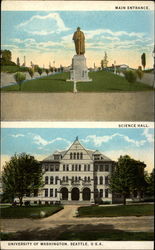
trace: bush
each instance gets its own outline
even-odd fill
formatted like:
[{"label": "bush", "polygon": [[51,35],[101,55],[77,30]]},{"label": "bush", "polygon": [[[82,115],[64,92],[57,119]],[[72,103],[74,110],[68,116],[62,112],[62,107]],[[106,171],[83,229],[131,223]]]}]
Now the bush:
[{"label": "bush", "polygon": [[28,68],[28,72],[31,77],[31,79],[34,75],[34,69],[30,68]]},{"label": "bush", "polygon": [[124,72],[125,78],[128,82],[132,83],[136,82],[137,76],[136,72],[132,70],[127,70]]},{"label": "bush", "polygon": [[21,86],[22,82],[26,79],[26,75],[25,74],[21,72],[17,72],[14,76],[14,78],[19,85],[19,89],[21,90]]},{"label": "bush", "polygon": [[38,68],[38,72],[40,75],[41,77],[41,75],[43,72],[44,71],[40,68]]},{"label": "bush", "polygon": [[141,80],[144,74],[142,70],[141,65],[136,71],[137,77]]}]

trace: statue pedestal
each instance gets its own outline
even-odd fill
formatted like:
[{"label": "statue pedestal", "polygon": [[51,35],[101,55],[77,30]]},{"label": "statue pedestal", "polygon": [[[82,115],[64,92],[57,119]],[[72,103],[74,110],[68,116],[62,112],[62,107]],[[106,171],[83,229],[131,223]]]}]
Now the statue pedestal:
[{"label": "statue pedestal", "polygon": [[72,60],[72,70],[70,70],[70,79],[66,80],[68,81],[81,82],[90,82],[93,80],[88,77],[88,69],[86,65],[86,59],[84,55],[74,55],[73,59]]}]

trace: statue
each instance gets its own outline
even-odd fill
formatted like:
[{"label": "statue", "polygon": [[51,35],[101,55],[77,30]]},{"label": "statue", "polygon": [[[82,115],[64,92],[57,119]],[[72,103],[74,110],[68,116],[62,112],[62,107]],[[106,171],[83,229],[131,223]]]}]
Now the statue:
[{"label": "statue", "polygon": [[78,27],[76,32],[74,33],[73,38],[75,44],[75,48],[77,55],[84,55],[85,51],[85,38],[84,34],[80,29],[80,27]]}]

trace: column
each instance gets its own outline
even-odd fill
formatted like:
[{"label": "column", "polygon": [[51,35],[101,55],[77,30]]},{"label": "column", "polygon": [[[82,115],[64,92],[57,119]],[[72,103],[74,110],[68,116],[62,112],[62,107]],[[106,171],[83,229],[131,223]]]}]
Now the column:
[{"label": "column", "polygon": [[68,201],[71,201],[71,192],[68,192]]},{"label": "column", "polygon": [[82,191],[80,191],[79,196],[79,201],[82,201],[83,199],[82,195]]},{"label": "column", "polygon": [[94,201],[94,192],[91,191],[90,201]]}]

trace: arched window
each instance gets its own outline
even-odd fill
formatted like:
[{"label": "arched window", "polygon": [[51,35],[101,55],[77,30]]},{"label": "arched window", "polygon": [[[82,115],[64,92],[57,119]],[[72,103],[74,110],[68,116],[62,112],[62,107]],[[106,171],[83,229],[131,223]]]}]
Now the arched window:
[{"label": "arched window", "polygon": [[50,179],[50,184],[53,184],[54,180],[53,176],[51,176]]},{"label": "arched window", "polygon": [[80,159],[83,159],[83,153],[80,153]]},{"label": "arched window", "polygon": [[100,185],[104,184],[103,183],[103,178],[104,177],[100,176]]},{"label": "arched window", "polygon": [[56,176],[55,179],[55,184],[58,184],[58,176]]},{"label": "arched window", "polygon": [[96,175],[94,179],[94,184],[97,185],[98,183],[98,177]]},{"label": "arched window", "polygon": [[70,159],[72,159],[72,153],[70,153]]},{"label": "arched window", "polygon": [[90,177],[88,177],[88,182],[90,182]]},{"label": "arched window", "polygon": [[74,153],[74,159],[76,159],[76,153]]},{"label": "arched window", "polygon": [[108,176],[105,176],[105,185],[108,185],[109,184],[109,180]]},{"label": "arched window", "polygon": [[76,183],[78,180],[77,175],[75,178]]},{"label": "arched window", "polygon": [[79,165],[79,171],[81,171],[81,165]]},{"label": "arched window", "polygon": [[87,177],[84,177],[84,182],[87,182]]},{"label": "arched window", "polygon": [[74,165],[72,165],[72,171],[74,171]]},{"label": "arched window", "polygon": [[68,182],[68,176],[66,176],[66,182]]},{"label": "arched window", "polygon": [[48,176],[46,176],[45,179],[45,184],[48,184]]},{"label": "arched window", "polygon": [[75,167],[75,171],[79,170],[78,169],[78,165],[76,163]]},{"label": "arched window", "polygon": [[79,159],[79,153],[77,153],[77,159]]}]

